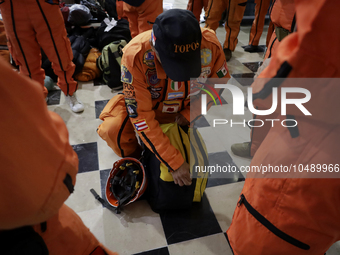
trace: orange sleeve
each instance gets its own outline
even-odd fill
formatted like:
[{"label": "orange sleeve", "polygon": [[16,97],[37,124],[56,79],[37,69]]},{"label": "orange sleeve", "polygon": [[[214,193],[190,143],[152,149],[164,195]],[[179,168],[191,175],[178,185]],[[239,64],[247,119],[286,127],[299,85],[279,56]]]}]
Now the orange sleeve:
[{"label": "orange sleeve", "polygon": [[151,95],[147,87],[146,79],[141,67],[136,59],[132,66],[127,65],[133,61],[127,59],[135,57],[135,54],[129,54],[132,48],[126,49],[122,59],[122,81],[124,85],[123,91],[127,108],[130,118],[132,124],[145,145],[156,155],[159,160],[163,163],[171,170],[176,170],[185,162],[180,152],[173,146],[171,144],[169,139],[163,132],[158,121],[155,118],[155,113],[152,107],[152,100]]},{"label": "orange sleeve", "polygon": [[48,111],[45,102],[41,85],[13,71],[9,65],[0,60],[0,85],[1,89],[0,98],[0,128],[2,135],[0,151],[1,172],[0,189],[0,229],[6,229],[35,224],[45,221],[56,213],[73,190],[78,169],[78,157],[68,142],[68,131],[61,117],[54,113]]}]

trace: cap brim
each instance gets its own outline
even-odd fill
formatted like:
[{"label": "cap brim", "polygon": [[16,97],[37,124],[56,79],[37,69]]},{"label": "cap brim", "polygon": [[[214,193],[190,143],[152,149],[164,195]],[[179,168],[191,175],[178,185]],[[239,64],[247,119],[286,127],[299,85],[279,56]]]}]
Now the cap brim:
[{"label": "cap brim", "polygon": [[193,54],[190,58],[184,58],[180,59],[176,58],[172,58],[168,56],[162,56],[161,54],[159,55],[161,62],[163,68],[168,77],[172,80],[177,81],[188,81],[192,78],[196,78],[200,76],[201,70],[201,61],[200,50],[198,50],[197,53]]}]

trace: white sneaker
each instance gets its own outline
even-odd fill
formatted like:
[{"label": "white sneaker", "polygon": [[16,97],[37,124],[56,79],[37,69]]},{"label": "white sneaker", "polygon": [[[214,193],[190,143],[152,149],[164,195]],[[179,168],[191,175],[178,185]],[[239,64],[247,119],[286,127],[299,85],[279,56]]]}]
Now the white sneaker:
[{"label": "white sneaker", "polygon": [[77,93],[73,93],[73,95],[72,96],[68,95],[67,94],[66,99],[68,103],[69,104],[72,111],[76,113],[79,113],[84,111],[84,105],[77,99],[76,94]]}]

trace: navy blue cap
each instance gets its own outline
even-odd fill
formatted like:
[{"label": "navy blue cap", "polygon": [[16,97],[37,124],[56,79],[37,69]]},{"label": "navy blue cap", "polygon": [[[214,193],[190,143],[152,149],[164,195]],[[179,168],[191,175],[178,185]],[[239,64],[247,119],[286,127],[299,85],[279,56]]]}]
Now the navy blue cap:
[{"label": "navy blue cap", "polygon": [[191,78],[196,78],[200,76],[201,70],[201,62],[200,51],[202,35],[199,23],[191,11],[180,9],[171,9],[161,14],[157,17],[153,26],[152,38],[153,44],[158,53],[162,66],[169,78],[175,81],[187,81]]}]

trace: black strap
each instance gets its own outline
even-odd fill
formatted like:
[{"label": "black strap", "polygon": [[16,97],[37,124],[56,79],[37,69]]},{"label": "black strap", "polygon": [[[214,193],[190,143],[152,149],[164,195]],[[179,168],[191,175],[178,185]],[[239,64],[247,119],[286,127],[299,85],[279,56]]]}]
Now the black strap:
[{"label": "black strap", "polygon": [[279,78],[287,78],[292,69],[292,67],[286,60],[281,66],[276,75],[266,83],[261,91],[253,94],[253,100],[260,98],[260,99],[264,99],[268,97],[272,92],[272,88],[274,87],[278,87],[282,84],[285,79],[276,79]]},{"label": "black strap", "polygon": [[240,201],[239,199],[238,206],[244,204],[249,213],[258,221],[265,227],[275,235],[277,236],[283,240],[301,249],[305,250],[309,250],[310,246],[296,239],[280,230],[276,227],[262,215],[254,208],[250,205],[243,194],[241,194]]},{"label": "black strap", "polygon": [[[287,122],[286,120],[287,127],[289,131],[292,138],[296,138],[299,137],[299,129],[296,121],[295,120],[295,116],[291,115],[286,115]],[[296,126],[293,125],[296,124]]]}]

